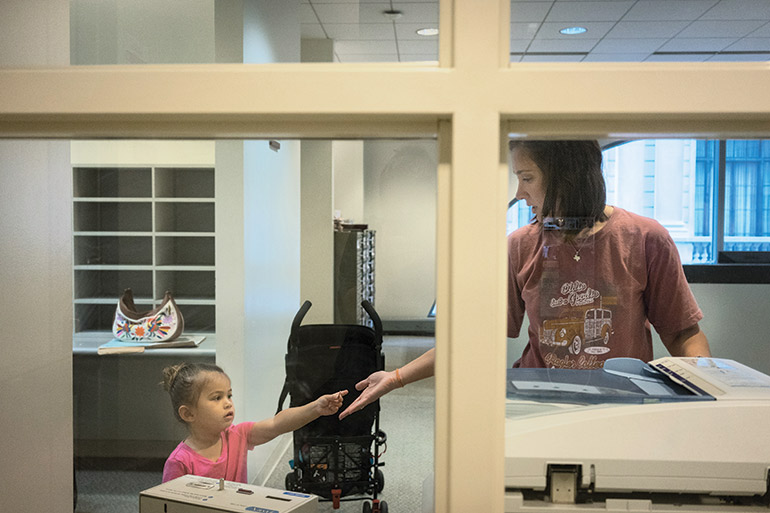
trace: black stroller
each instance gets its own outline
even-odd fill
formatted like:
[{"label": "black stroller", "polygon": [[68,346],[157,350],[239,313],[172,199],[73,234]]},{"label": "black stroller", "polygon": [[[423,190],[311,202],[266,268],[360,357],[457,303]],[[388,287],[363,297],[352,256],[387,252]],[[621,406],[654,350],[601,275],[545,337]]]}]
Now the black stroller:
[{"label": "black stroller", "polygon": [[[386,434],[379,429],[379,401],[375,401],[360,411],[340,421],[337,415],[321,417],[293,432],[293,471],[286,475],[285,489],[318,495],[324,500],[332,500],[334,509],[339,508],[340,501],[364,500],[363,512],[388,513],[387,502],[376,499],[385,484],[379,460],[381,446],[386,447]],[[277,411],[281,412],[286,396],[290,395],[290,407],[304,405],[322,395],[344,390],[349,390],[339,411],[344,411],[360,394],[354,386],[373,372],[384,369],[384,356],[382,352],[382,326],[380,318],[370,303],[364,299],[362,306],[371,319],[373,327],[353,324],[321,324],[300,326],[312,304],[306,300],[294,318],[289,338],[286,359],[286,380],[280,397]]]}]

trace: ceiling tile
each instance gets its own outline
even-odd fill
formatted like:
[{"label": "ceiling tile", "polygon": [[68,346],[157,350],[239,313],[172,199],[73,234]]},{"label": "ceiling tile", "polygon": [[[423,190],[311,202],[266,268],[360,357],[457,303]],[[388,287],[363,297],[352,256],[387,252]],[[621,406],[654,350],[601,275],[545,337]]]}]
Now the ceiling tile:
[{"label": "ceiling tile", "polygon": [[511,39],[530,39],[534,37],[538,31],[539,25],[538,23],[510,23],[510,35]]},{"label": "ceiling tile", "polygon": [[401,2],[393,1],[393,8],[403,12],[403,16],[395,22],[416,23],[433,23],[437,24],[439,20],[439,7],[437,2],[433,3],[424,2],[420,3],[410,2]]},{"label": "ceiling tile", "polygon": [[391,9],[390,2],[378,3],[363,3],[358,6],[359,14],[359,22],[364,23],[393,23],[392,19],[384,14],[384,12]]},{"label": "ceiling tile", "polygon": [[681,54],[669,55],[671,54],[657,55],[654,54],[649,56],[645,62],[704,62],[709,58],[711,54]]},{"label": "ceiling tile", "polygon": [[321,22],[322,23],[360,23],[359,8],[358,4],[348,4],[313,4],[313,7]]},{"label": "ceiling tile", "polygon": [[395,41],[363,41],[357,40],[355,41],[335,41],[335,52],[348,55],[353,54],[370,54],[374,55],[381,54],[396,54],[396,48]]},{"label": "ceiling tile", "polygon": [[395,35],[392,23],[374,24],[343,24],[332,23],[323,25],[328,37],[337,40],[393,40]]},{"label": "ceiling tile", "polygon": [[307,24],[303,23],[301,26],[301,37],[304,39],[325,39],[326,35],[319,23],[311,24]]},{"label": "ceiling tile", "polygon": [[511,4],[511,22],[542,22],[550,9],[551,5],[550,2],[541,2],[525,1],[521,2],[517,1],[513,1]]},{"label": "ceiling tile", "polygon": [[665,43],[668,39],[660,38],[646,38],[622,39],[604,38],[593,50],[598,53],[640,53],[645,52],[649,54],[655,51]]},{"label": "ceiling tile", "polygon": [[728,51],[766,52],[770,51],[770,38],[755,38],[745,38],[738,41],[724,50]]},{"label": "ceiling tile", "polygon": [[525,55],[522,57],[520,62],[579,62],[583,60],[584,56],[582,55],[572,55],[556,54],[554,55]]},{"label": "ceiling tile", "polygon": [[545,40],[534,40],[527,51],[530,52],[588,52],[597,44],[598,40],[594,39],[573,40],[557,39],[549,39]]},{"label": "ceiling tile", "polygon": [[659,51],[674,52],[696,52],[700,51],[713,52],[717,52],[723,50],[736,41],[736,38],[681,38],[677,37],[669,41],[659,48]]},{"label": "ceiling tile", "polygon": [[747,35],[763,25],[764,21],[743,20],[745,21],[696,21],[691,24],[680,33],[677,37],[694,38],[723,37],[742,37]]},{"label": "ceiling tile", "polygon": [[300,16],[300,23],[318,23],[318,19],[312,7],[308,4],[300,4],[300,10],[299,8]]},{"label": "ceiling tile", "polygon": [[717,54],[707,60],[710,62],[762,62],[770,60],[770,56],[766,54]]},{"label": "ceiling tile", "polygon": [[707,20],[767,20],[770,16],[770,1],[766,0],[721,0],[719,3],[703,15],[702,19]]},{"label": "ceiling tile", "polygon": [[438,41],[398,41],[398,49],[400,54],[426,54],[435,53],[437,56],[438,50]]},{"label": "ceiling tile", "polygon": [[683,21],[663,21],[647,22],[621,21],[608,33],[607,37],[618,38],[666,38],[673,37],[685,27],[687,23]]},{"label": "ceiling tile", "polygon": [[651,54],[646,52],[642,53],[600,53],[592,52],[584,58],[583,62],[641,62]]},{"label": "ceiling tile", "polygon": [[511,41],[510,48],[510,52],[514,52],[521,53],[527,50],[527,49],[531,43],[531,39],[515,39]]},{"label": "ceiling tile", "polygon": [[555,2],[547,16],[545,21],[550,22],[566,22],[570,23],[594,21],[616,21],[621,19],[626,12],[627,12],[635,2],[627,0],[614,0],[612,1],[577,1]]},{"label": "ceiling tile", "polygon": [[697,19],[717,3],[717,0],[639,0],[622,20],[627,21],[689,21]]},{"label": "ceiling tile", "polygon": [[749,34],[749,37],[770,37],[770,23],[768,23]]}]

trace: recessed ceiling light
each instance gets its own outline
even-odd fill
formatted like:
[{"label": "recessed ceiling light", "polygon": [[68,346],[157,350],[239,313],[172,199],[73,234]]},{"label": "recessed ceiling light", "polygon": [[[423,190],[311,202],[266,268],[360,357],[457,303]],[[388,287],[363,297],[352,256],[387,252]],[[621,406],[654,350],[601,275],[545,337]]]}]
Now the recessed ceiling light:
[{"label": "recessed ceiling light", "polygon": [[581,34],[587,32],[587,28],[578,26],[574,26],[572,27],[568,27],[564,28],[559,31],[561,34],[568,35],[574,35]]},{"label": "recessed ceiling light", "polygon": [[437,28],[421,28],[416,31],[417,34],[421,36],[433,36],[438,35],[439,31]]}]

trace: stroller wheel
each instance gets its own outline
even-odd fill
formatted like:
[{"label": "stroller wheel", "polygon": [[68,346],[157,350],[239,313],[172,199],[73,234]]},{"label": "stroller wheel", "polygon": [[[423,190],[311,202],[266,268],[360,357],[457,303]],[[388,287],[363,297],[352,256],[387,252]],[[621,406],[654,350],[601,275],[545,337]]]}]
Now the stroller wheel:
[{"label": "stroller wheel", "polygon": [[297,480],[296,475],[292,472],[286,474],[285,481],[285,488],[290,491],[297,491]]},{"label": "stroller wheel", "polygon": [[372,502],[374,503],[365,502],[363,508],[363,513],[388,513],[388,504],[384,501],[380,501],[376,500]]},{"label": "stroller wheel", "polygon": [[376,489],[377,493],[381,493],[384,488],[384,476],[383,472],[379,469],[376,469],[375,473],[376,485]]}]

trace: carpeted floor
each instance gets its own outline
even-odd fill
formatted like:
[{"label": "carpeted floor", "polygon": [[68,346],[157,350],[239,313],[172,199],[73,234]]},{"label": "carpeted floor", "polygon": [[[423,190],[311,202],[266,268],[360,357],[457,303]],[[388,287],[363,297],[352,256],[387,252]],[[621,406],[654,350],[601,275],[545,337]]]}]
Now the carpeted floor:
[{"label": "carpeted floor", "polygon": [[[400,513],[420,513],[427,496],[432,495],[432,477],[434,457],[434,416],[435,408],[433,378],[391,392],[381,400],[380,427],[387,435],[387,450],[380,458],[385,485],[378,498],[387,502],[389,511]],[[138,493],[161,482],[162,460],[122,462],[79,462],[76,473],[77,489],[77,506],[75,511],[79,513],[138,513]],[[387,371],[401,366],[433,346],[433,337],[399,336],[386,336],[383,343]],[[290,471],[289,462],[292,458],[292,449],[290,446],[281,461],[263,485],[283,489],[286,473]],[[364,502],[360,501],[344,502],[338,510],[333,510],[331,502],[320,503],[319,512],[337,511],[341,513],[362,512]]]}]

